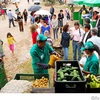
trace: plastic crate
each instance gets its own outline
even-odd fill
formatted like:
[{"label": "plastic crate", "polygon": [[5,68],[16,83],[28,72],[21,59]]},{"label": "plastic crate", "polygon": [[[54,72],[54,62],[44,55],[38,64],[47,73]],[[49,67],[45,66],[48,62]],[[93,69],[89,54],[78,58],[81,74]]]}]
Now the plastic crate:
[{"label": "plastic crate", "polygon": [[79,12],[74,12],[73,15],[73,19],[75,20],[79,20]]},{"label": "plastic crate", "polygon": [[49,81],[48,86],[49,88],[50,86],[50,81],[49,74],[16,74],[14,78],[16,80],[22,80],[33,81],[37,79],[41,79],[43,77],[48,78]]},{"label": "plastic crate", "polygon": [[100,93],[100,88],[90,88],[90,85],[87,85],[86,92],[87,93]]},{"label": "plastic crate", "polygon": [[[55,66],[56,66],[55,69],[55,75],[56,73],[55,77],[55,92],[58,93],[84,93],[85,91],[85,87],[86,79],[84,78],[80,68],[79,65],[78,61],[56,61]],[[71,81],[63,82],[57,81],[57,73],[56,72],[60,69],[61,66],[63,66],[63,64],[68,64],[69,63],[72,65],[70,66],[77,67],[78,67],[79,73],[81,77],[82,81]]]},{"label": "plastic crate", "polygon": [[53,88],[34,88],[32,92],[33,93],[55,93],[55,89]]},{"label": "plastic crate", "polygon": [[86,93],[100,93],[100,88],[86,88]]},{"label": "plastic crate", "polygon": [[4,62],[3,64],[2,60],[0,60],[0,89],[5,86],[5,85],[8,81],[7,78],[4,67]]}]

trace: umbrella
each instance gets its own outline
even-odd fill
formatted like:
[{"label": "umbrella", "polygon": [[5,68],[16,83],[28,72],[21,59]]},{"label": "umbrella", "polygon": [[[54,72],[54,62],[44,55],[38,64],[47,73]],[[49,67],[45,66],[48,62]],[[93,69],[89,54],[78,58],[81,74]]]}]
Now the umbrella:
[{"label": "umbrella", "polygon": [[34,11],[32,12],[37,11],[42,7],[38,5],[34,5],[32,6],[27,10],[30,11]]},{"label": "umbrella", "polygon": [[74,3],[79,4],[83,4],[84,0],[73,0]]},{"label": "umbrella", "polygon": [[33,14],[40,15],[52,15],[46,10],[40,10],[38,11],[37,11]]},{"label": "umbrella", "polygon": [[99,7],[100,5],[100,0],[85,0],[83,3],[88,6],[95,7]]}]

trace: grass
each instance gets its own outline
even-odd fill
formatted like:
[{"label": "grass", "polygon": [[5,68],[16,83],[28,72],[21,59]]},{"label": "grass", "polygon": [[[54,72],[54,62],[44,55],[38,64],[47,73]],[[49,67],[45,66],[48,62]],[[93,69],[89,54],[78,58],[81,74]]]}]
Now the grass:
[{"label": "grass", "polygon": [[[59,2],[57,2],[53,5],[57,8],[55,9],[61,9],[59,8],[63,9],[70,8],[70,6],[66,4],[64,4],[60,5]],[[79,11],[82,6],[83,5],[75,5],[75,11]],[[41,5],[46,6],[44,5],[48,2],[41,2]],[[87,9],[90,9],[88,8],[90,7],[86,6]]]},{"label": "grass", "polygon": [[[31,59],[29,59],[26,61],[18,67],[20,71],[21,70],[23,71],[19,73],[29,74],[33,74],[33,71],[31,63]],[[54,69],[49,69],[50,77],[50,87],[53,87],[53,79]]]},{"label": "grass", "polygon": [[29,59],[26,61],[18,67],[20,71],[21,68],[23,72],[24,73],[30,74],[33,73],[32,65],[31,64],[32,60],[30,59]]}]

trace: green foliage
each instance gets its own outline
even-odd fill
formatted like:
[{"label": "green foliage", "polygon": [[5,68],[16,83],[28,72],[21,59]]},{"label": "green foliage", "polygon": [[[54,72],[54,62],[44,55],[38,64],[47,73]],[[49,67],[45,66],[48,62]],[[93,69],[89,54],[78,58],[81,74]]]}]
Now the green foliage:
[{"label": "green foliage", "polygon": [[53,4],[55,4],[55,0],[47,0],[47,2],[49,2]]}]

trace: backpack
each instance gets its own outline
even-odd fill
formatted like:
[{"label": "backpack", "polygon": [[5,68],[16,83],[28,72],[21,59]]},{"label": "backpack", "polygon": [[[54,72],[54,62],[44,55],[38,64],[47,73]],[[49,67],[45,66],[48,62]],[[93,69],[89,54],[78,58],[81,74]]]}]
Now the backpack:
[{"label": "backpack", "polygon": [[67,14],[67,19],[70,19],[70,15],[68,11]]}]

